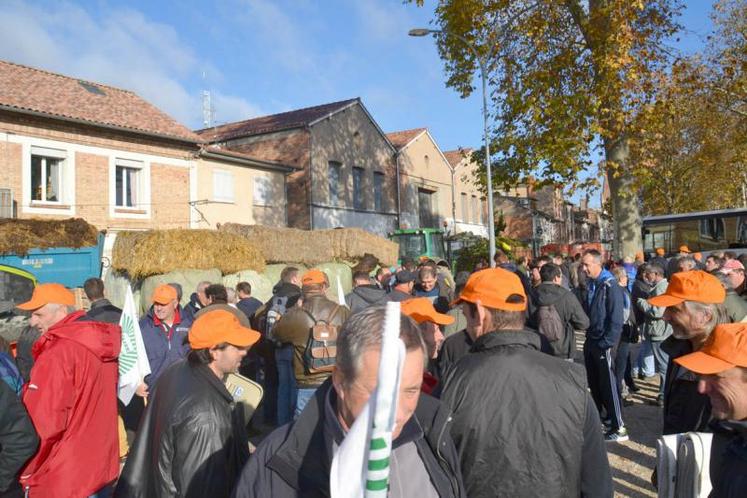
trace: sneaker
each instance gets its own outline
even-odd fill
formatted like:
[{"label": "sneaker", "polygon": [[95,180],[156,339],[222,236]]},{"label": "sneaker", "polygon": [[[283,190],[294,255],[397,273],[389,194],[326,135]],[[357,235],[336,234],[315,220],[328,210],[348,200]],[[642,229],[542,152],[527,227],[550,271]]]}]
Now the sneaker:
[{"label": "sneaker", "polygon": [[625,427],[621,427],[616,431],[610,431],[606,433],[604,437],[606,442],[623,442],[629,440],[627,429]]}]

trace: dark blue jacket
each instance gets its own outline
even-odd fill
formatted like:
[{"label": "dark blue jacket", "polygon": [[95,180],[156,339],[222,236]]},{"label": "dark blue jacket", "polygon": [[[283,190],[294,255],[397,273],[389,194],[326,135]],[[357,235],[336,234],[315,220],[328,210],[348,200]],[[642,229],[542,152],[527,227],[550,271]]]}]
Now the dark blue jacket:
[{"label": "dark blue jacket", "polygon": [[159,376],[166,368],[179,359],[185,358],[190,349],[185,340],[193,320],[179,307],[178,316],[171,328],[160,321],[154,314],[152,306],[146,315],[139,322],[145,347],[151,370],[151,374],[144,378],[150,392]]},{"label": "dark blue jacket", "polygon": [[602,349],[607,349],[616,345],[620,337],[624,322],[624,307],[625,303],[623,289],[615,278],[608,270],[604,269],[597,279],[589,281],[587,298],[584,306],[590,321],[590,325],[586,332],[586,340],[593,343]]}]

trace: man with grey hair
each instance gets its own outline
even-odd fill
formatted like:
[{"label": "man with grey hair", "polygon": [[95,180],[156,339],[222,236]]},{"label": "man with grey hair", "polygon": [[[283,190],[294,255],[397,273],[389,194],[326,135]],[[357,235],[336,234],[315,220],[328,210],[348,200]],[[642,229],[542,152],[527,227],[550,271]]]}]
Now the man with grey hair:
[{"label": "man with grey hair", "polygon": [[645,344],[646,350],[651,352],[654,360],[655,372],[660,375],[660,382],[659,393],[655,402],[657,406],[664,406],[664,390],[668,360],[668,355],[662,349],[662,342],[672,334],[672,327],[663,317],[665,308],[651,305],[646,299],[664,294],[667,290],[668,282],[664,275],[664,269],[655,263],[645,266],[644,278],[650,285],[651,289],[647,298],[638,298],[635,304],[642,313],[643,320],[641,331]]},{"label": "man with grey hair", "polygon": [[662,343],[662,350],[670,356],[665,379],[663,421],[663,434],[674,434],[692,431],[707,431],[708,423],[710,419],[711,407],[707,396],[698,392],[698,380],[696,375],[673,360],[700,349],[716,326],[727,322],[728,318],[723,304],[726,293],[720,281],[709,273],[698,270],[676,273],[672,276],[665,293],[648,299],[649,305],[666,308],[663,317],[672,326],[672,335]]},{"label": "man with grey hair", "polygon": [[114,324],[92,321],[85,318],[85,311],[74,311],[75,299],[74,294],[60,284],[48,283],[37,286],[28,302],[18,305],[19,309],[31,312],[30,324],[38,329],[42,335],[33,348],[36,360],[31,372],[30,380],[23,394],[23,402],[40,437],[39,449],[21,471],[20,480],[29,497],[89,496],[95,494],[115,479],[118,474],[117,401],[118,358],[121,342],[121,328]]},{"label": "man with grey hair", "polygon": [[689,256],[684,256],[677,259],[677,272],[685,272],[693,270],[697,268],[697,261],[693,257]]},{"label": "man with grey hair", "polygon": [[[385,307],[374,306],[351,316],[345,323],[337,340],[337,360],[335,372],[316,392],[296,421],[275,430],[260,444],[244,469],[234,492],[234,498],[264,497],[283,498],[307,496],[328,496],[330,469],[333,455],[376,387],[385,314]],[[401,377],[390,463],[389,497],[465,497],[456,451],[448,430],[449,413],[438,401],[420,392],[426,357],[425,346],[419,329],[409,317],[400,316],[400,338],[404,344],[406,353]]]}]

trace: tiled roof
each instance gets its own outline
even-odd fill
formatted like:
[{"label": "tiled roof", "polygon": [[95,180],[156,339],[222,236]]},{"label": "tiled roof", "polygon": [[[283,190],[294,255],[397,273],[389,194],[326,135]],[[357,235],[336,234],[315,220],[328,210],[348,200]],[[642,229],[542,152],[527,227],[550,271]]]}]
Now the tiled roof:
[{"label": "tiled roof", "polygon": [[395,132],[387,133],[386,135],[394,147],[398,150],[404,147],[408,144],[419,135],[425,131],[426,131],[426,128],[417,128],[415,129],[406,130]]},{"label": "tiled roof", "polygon": [[357,98],[285,112],[217,126],[196,131],[196,133],[209,142],[218,142],[241,137],[256,135],[285,130],[303,127],[317,120],[359,101]]},{"label": "tiled roof", "polygon": [[451,166],[454,167],[461,163],[464,159],[469,157],[473,149],[459,149],[455,150],[442,152]]},{"label": "tiled roof", "polygon": [[5,61],[0,61],[0,106],[13,110],[38,113],[52,117],[81,121],[95,125],[102,125],[134,132],[144,132],[192,142],[197,142],[202,140],[191,131],[133,92],[82,80]]}]

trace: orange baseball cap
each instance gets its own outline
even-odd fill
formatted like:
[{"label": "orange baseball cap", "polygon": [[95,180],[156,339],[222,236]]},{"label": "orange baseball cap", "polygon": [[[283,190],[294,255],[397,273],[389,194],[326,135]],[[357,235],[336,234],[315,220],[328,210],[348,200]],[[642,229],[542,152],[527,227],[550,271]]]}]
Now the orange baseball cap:
[{"label": "orange baseball cap", "polygon": [[69,306],[75,306],[75,296],[71,291],[62,285],[57,283],[47,283],[38,285],[34,288],[32,296],[30,300],[21,304],[17,305],[17,308],[27,311],[32,311],[38,309],[47,304],[51,303]]},{"label": "orange baseball cap", "polygon": [[702,254],[699,252],[697,252],[693,254],[693,257],[696,261],[701,262],[702,260]]},{"label": "orange baseball cap", "polygon": [[256,343],[261,337],[260,333],[250,328],[242,326],[234,314],[225,310],[218,309],[206,313],[197,318],[190,328],[188,335],[189,342],[192,349],[207,349],[222,343],[228,343],[238,347],[249,347]]},{"label": "orange baseball cap", "polygon": [[151,301],[154,303],[164,305],[169,303],[172,301],[177,299],[177,292],[175,288],[168,284],[160,284],[153,292]]},{"label": "orange baseball cap", "polygon": [[325,273],[320,270],[316,269],[311,269],[304,273],[302,277],[302,285],[306,285],[321,284],[327,283],[327,279]]},{"label": "orange baseball cap", "polygon": [[[513,273],[501,268],[491,268],[474,272],[469,278],[459,297],[451,304],[457,304],[464,301],[474,303],[479,300],[483,306],[508,311],[522,311],[527,309],[527,299],[524,289],[518,276]],[[521,302],[513,303],[506,300],[513,295],[518,295],[522,297]]]},{"label": "orange baseball cap", "polygon": [[667,290],[664,294],[647,299],[652,306],[663,307],[673,306],[685,301],[695,301],[708,304],[724,303],[726,295],[724,288],[718,278],[704,271],[698,270],[684,272],[680,272],[673,274],[669,283]]},{"label": "orange baseball cap", "polygon": [[665,249],[661,247],[657,247],[655,253],[660,256],[664,256],[665,254]]},{"label": "orange baseball cap", "polygon": [[687,245],[681,245],[679,248],[679,252],[691,253],[689,252],[691,252]]},{"label": "orange baseball cap", "polygon": [[747,324],[740,323],[717,325],[701,349],[695,352],[676,358],[675,362],[692,371],[699,374],[716,374],[735,367],[747,368]]},{"label": "orange baseball cap", "polygon": [[440,313],[436,311],[430,299],[426,297],[420,297],[416,298],[408,299],[400,303],[401,313],[413,319],[418,323],[431,322],[441,325],[448,325],[454,322],[455,318],[449,315]]}]

